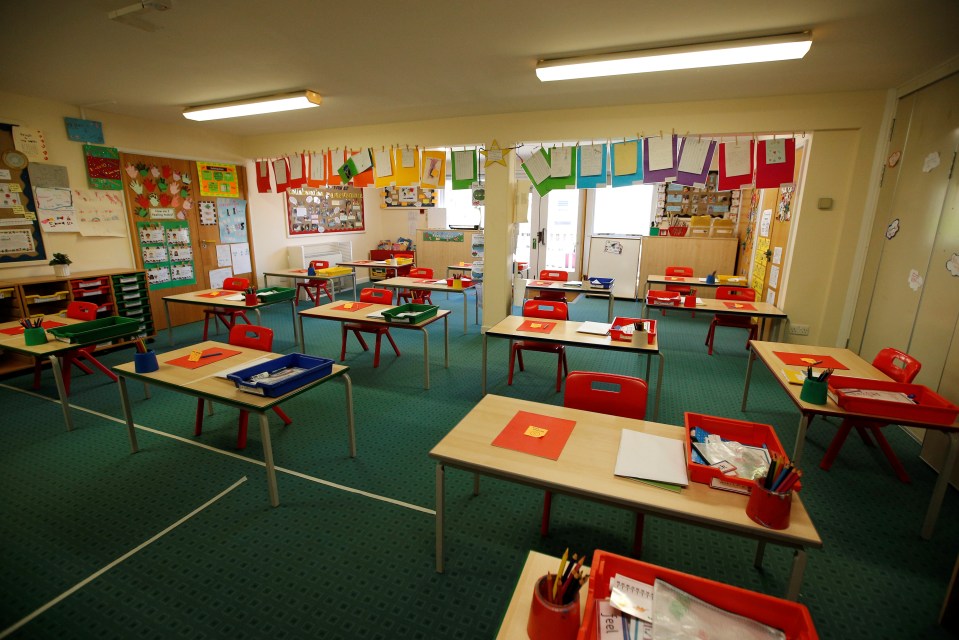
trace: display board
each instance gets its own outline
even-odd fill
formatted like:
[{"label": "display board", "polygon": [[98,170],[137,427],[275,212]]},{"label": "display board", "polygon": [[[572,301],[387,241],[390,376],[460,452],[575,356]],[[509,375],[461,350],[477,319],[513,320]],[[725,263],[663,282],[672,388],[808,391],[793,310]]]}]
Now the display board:
[{"label": "display board", "polygon": [[12,129],[12,125],[0,124],[0,266],[19,266],[27,264],[37,264],[47,258],[39,225],[27,165],[26,156],[15,151]]},{"label": "display board", "polygon": [[362,189],[351,187],[323,187],[319,188],[302,187],[288,189],[283,196],[287,201],[287,233],[289,237],[340,232],[352,232],[365,230]]}]

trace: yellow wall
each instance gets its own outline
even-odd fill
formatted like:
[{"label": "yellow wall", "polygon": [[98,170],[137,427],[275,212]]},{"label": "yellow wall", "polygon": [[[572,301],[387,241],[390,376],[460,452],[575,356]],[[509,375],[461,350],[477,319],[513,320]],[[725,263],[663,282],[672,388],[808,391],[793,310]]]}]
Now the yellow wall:
[{"label": "yellow wall", "polygon": [[[49,150],[49,164],[66,166],[71,188],[88,189],[81,143],[68,140],[63,117],[82,117],[103,122],[105,145],[126,151],[184,158],[242,162],[240,139],[235,136],[212,133],[187,123],[181,126],[164,124],[88,110],[82,116],[78,108],[71,105],[0,92],[0,122],[42,130]],[[54,252],[66,253],[73,261],[72,270],[77,271],[132,268],[135,263],[129,238],[101,237],[85,237],[71,233],[43,234],[48,257]],[[6,279],[38,275],[52,275],[52,268],[47,265],[17,267],[0,265],[0,276]]]}]

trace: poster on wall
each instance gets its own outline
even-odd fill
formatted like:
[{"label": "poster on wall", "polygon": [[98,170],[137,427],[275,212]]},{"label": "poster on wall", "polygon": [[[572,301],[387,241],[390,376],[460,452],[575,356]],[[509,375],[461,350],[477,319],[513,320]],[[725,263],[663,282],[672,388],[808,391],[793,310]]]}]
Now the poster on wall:
[{"label": "poster on wall", "polygon": [[246,200],[234,198],[217,198],[216,202],[221,243],[233,243],[246,242],[248,239],[246,227],[246,210],[247,204]]},{"label": "poster on wall", "polygon": [[196,279],[189,225],[188,221],[174,220],[137,221],[137,232],[143,266],[147,273],[150,290],[196,284]]},{"label": "poster on wall", "polygon": [[127,237],[126,218],[122,200],[120,194],[108,191],[78,190],[72,190],[73,200],[77,213],[78,228],[82,236]]},{"label": "poster on wall", "polygon": [[51,233],[79,233],[79,228],[77,222],[77,217],[71,190],[63,188],[36,188],[35,191],[38,219],[44,232]]},{"label": "poster on wall", "polygon": [[437,202],[437,194],[438,190],[413,186],[390,186],[385,188],[381,191],[382,197],[381,208],[418,208],[435,207]]},{"label": "poster on wall", "polygon": [[200,196],[213,197],[230,197],[235,198],[239,196],[239,188],[236,165],[216,164],[197,162],[197,168],[200,184]]},{"label": "poster on wall", "polygon": [[287,202],[287,236],[315,235],[325,233],[361,231],[365,230],[362,189],[353,187],[335,187],[317,188],[303,187],[288,190],[285,195]]},{"label": "poster on wall", "polygon": [[83,148],[88,177],[89,186],[94,189],[109,190],[122,190],[120,158],[117,148],[85,144]]}]

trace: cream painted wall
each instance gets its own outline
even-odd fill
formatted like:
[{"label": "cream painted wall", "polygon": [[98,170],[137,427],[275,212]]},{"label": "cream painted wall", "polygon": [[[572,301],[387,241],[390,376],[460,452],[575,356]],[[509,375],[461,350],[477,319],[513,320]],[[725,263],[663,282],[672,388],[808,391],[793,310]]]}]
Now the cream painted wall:
[{"label": "cream painted wall", "polygon": [[[64,117],[82,117],[103,122],[105,144],[126,151],[181,158],[241,162],[243,158],[239,137],[211,133],[197,126],[176,126],[118,116],[88,109],[83,114],[76,106],[0,92],[0,122],[43,130],[49,153],[49,164],[66,166],[71,188],[88,189],[82,143],[70,141],[66,135]],[[48,257],[54,252],[67,253],[73,261],[72,270],[77,271],[132,268],[135,264],[130,238],[86,237],[70,233],[55,233],[42,236]],[[14,266],[0,265],[0,278],[8,279],[38,275],[52,275],[52,267],[45,264],[32,266]]]},{"label": "cream painted wall", "polygon": [[[785,305],[792,321],[811,325],[808,343],[845,345],[842,326],[849,326],[845,300],[858,292],[859,277],[853,273],[860,235],[872,219],[867,213],[867,194],[885,106],[885,91],[833,94],[805,95],[738,100],[620,106],[603,108],[504,114],[478,117],[421,121],[244,138],[243,146],[246,157],[271,157],[306,148],[318,149],[349,145],[356,147],[399,143],[423,146],[453,146],[513,140],[596,140],[634,136],[637,132],[672,131],[719,135],[812,132],[816,147],[810,155],[807,182],[796,208],[806,217],[796,226],[801,239],[793,249]],[[486,298],[507,299],[501,293],[509,287],[509,279],[486,277]],[[508,234],[497,227],[508,222],[496,218],[487,220],[488,242],[506,242]],[[821,197],[832,197],[836,204],[831,212],[818,212],[814,204]],[[256,248],[258,261],[276,250],[262,245],[258,233]]]}]

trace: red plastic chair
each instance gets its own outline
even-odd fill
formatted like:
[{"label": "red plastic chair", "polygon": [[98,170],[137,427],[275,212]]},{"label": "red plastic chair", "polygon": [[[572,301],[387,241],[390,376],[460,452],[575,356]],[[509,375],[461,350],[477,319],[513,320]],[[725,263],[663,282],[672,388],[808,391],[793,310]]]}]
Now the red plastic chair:
[{"label": "red plastic chair", "polygon": [[[568,372],[568,367],[564,345],[554,344],[528,339],[514,342],[511,349],[509,367],[508,384],[512,385],[514,369],[514,362],[518,358],[520,371],[525,371],[522,351],[527,350],[558,354],[556,389],[558,393],[562,388],[563,374]],[[568,320],[568,305],[564,302],[533,299],[525,302],[523,312],[523,317],[562,320]]]},{"label": "red plastic chair", "polygon": [[[385,334],[398,358],[401,354],[389,331],[389,326],[380,324],[354,323],[343,323],[341,331],[342,338],[341,355],[341,361],[345,360],[348,332],[352,331],[360,343],[364,351],[369,351],[368,346],[360,333],[375,333],[376,337],[373,368],[378,368],[380,356],[381,339]],[[378,288],[368,288],[361,291],[360,302],[393,305],[393,290]]]},{"label": "red plastic chair", "polygon": [[[272,351],[273,331],[265,327],[254,325],[234,325],[230,330],[228,344],[263,351]],[[241,450],[246,448],[249,416],[249,412],[241,409],[238,424],[237,449]],[[204,399],[200,398],[197,403],[194,435],[199,437],[202,433]],[[285,425],[291,425],[292,421],[278,406],[273,408]]]},{"label": "red plastic chair", "polygon": [[[248,325],[252,324],[247,317],[245,309],[239,308],[213,307],[204,309],[204,323],[203,340],[208,340],[208,328],[209,322],[213,317],[215,326],[217,320],[223,323],[229,332],[237,322],[242,319]],[[224,280],[223,289],[231,291],[243,291],[250,287],[250,283],[248,279],[240,277],[229,277]]]},{"label": "red plastic chair", "polygon": [[[66,352],[60,358],[62,376],[66,393],[70,394],[72,366],[75,366],[87,374],[93,373],[86,363],[95,367],[115,382],[118,380],[117,376],[98,360],[93,355],[97,345],[89,345]],[[91,321],[96,319],[99,305],[91,302],[73,301],[68,304],[66,311],[66,318],[84,321]],[[34,378],[33,385],[34,389],[39,389],[42,363],[41,358],[35,358],[34,365]]]},{"label": "red plastic chair", "polygon": [[[648,391],[646,382],[639,378],[629,376],[596,372],[574,371],[567,376],[563,403],[565,407],[621,417],[641,420],[645,418]],[[644,521],[644,515],[637,512],[633,554],[638,558],[641,553]],[[552,494],[548,490],[545,494],[541,526],[541,536],[548,536]]]},{"label": "red plastic chair", "polygon": [[[325,293],[331,303],[335,299],[328,286],[329,280],[322,278],[311,278],[307,280],[298,280],[296,286],[295,304],[299,305],[300,293],[304,292],[310,300],[314,302],[314,306],[320,306],[321,294]],[[329,267],[329,262],[322,260],[311,260],[310,265],[314,270],[325,269]]]},{"label": "red plastic chair", "polygon": [[[539,276],[539,280],[546,281],[551,281],[566,282],[569,278],[568,272],[559,270],[550,270],[541,270]],[[564,292],[539,291],[535,299],[538,300],[552,300],[566,302],[566,297]]]},{"label": "red plastic chair", "polygon": [[[745,347],[748,350],[750,341],[758,338],[758,325],[754,323],[752,317],[744,315],[731,315],[716,313],[711,323],[707,335],[705,343],[708,347],[708,354],[712,356],[715,331],[717,326],[747,329],[749,333]],[[755,301],[756,293],[754,289],[746,287],[719,286],[716,291],[716,299],[750,303]]]},{"label": "red plastic chair", "polygon": [[[904,483],[912,482],[910,477],[880,430],[889,424],[881,421],[856,418],[844,419],[820,463],[820,468],[828,471],[831,467],[851,430],[855,428],[867,445],[873,446],[869,436],[870,431],[899,478]],[[921,369],[921,362],[903,352],[892,348],[885,348],[878,353],[872,365],[897,382],[904,383],[912,382]]]},{"label": "red plastic chair", "polygon": [[[665,276],[671,276],[692,277],[694,274],[692,267],[680,266],[668,266],[665,270]],[[678,293],[682,296],[686,296],[691,294],[692,287],[688,284],[679,284],[665,285],[664,290]],[[666,309],[662,308],[662,315],[665,316]],[[692,317],[695,317],[695,312],[692,312]]]},{"label": "red plastic chair", "polygon": [[[399,291],[399,298],[405,301],[420,304],[432,304],[431,295],[431,291],[427,290],[406,289]],[[432,268],[415,267],[409,270],[408,277],[413,278],[431,279],[434,278],[434,272]]]}]

